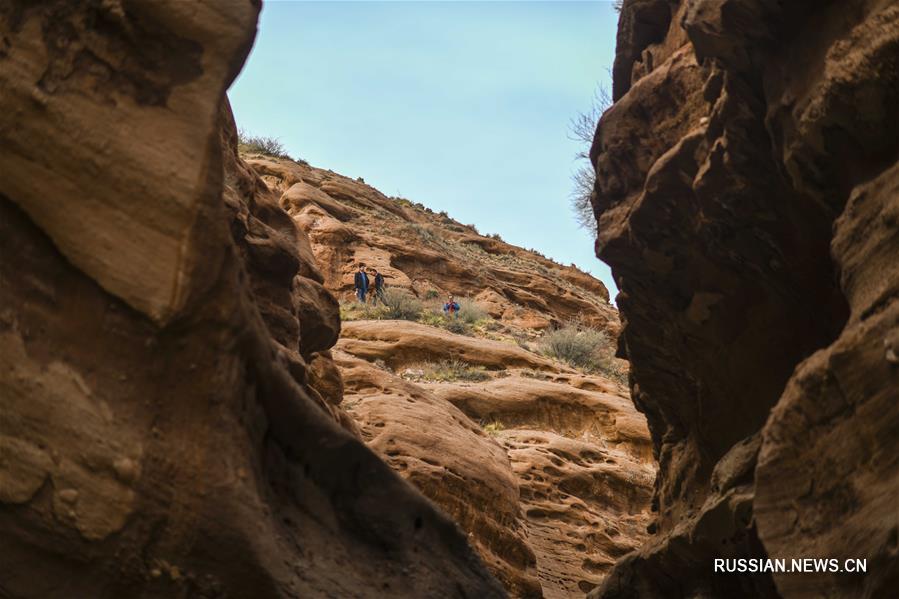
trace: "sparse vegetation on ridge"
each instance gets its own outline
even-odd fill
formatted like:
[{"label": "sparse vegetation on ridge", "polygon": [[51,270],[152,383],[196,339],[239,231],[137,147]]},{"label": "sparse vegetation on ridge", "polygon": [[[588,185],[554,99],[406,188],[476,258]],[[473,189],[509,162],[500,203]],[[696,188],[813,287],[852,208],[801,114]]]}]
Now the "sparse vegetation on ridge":
[{"label": "sparse vegetation on ridge", "polygon": [[389,319],[396,319],[417,321],[423,309],[423,305],[420,300],[411,293],[403,289],[387,287],[383,292],[385,301],[382,306],[383,314],[382,318]]},{"label": "sparse vegetation on ridge", "polygon": [[578,369],[592,373],[597,372],[608,375],[614,373],[614,352],[611,341],[604,332],[584,326],[576,322],[572,322],[562,327],[545,333],[538,343],[539,351],[547,356],[561,360]]},{"label": "sparse vegetation on ridge", "polygon": [[[374,305],[370,303],[363,304],[354,300],[340,301],[340,316],[342,321],[365,320],[403,320],[416,321],[426,325],[437,327],[456,334],[471,336],[477,328],[487,328],[493,321],[484,308],[476,301],[470,298],[458,299],[461,309],[456,317],[448,317],[442,312],[443,301],[438,301],[426,308],[424,303],[413,294],[405,289],[387,287],[384,292],[384,301]],[[432,300],[438,297],[437,290],[428,290],[425,296]]]},{"label": "sparse vegetation on ridge", "polygon": [[253,135],[242,129],[238,129],[238,151],[245,153],[256,153],[283,159],[293,160],[302,164],[309,164],[301,159],[295,159],[289,154],[281,141],[275,137]]},{"label": "sparse vegetation on ridge", "polygon": [[447,382],[464,381],[477,382],[489,379],[490,375],[480,366],[475,366],[456,358],[434,362],[425,362],[411,366],[402,373],[402,377],[408,380],[431,382]]},{"label": "sparse vegetation on ridge", "polygon": [[497,434],[505,429],[504,425],[499,421],[494,421],[489,423],[481,423],[484,432],[491,436],[496,436]]},{"label": "sparse vegetation on ridge", "polygon": [[481,304],[470,298],[460,298],[456,300],[460,305],[460,312],[454,317],[447,317],[442,310],[443,302],[439,301],[430,308],[422,311],[418,319],[421,323],[431,326],[438,327],[456,334],[472,336],[476,329],[486,328],[493,320]]},{"label": "sparse vegetation on ridge", "polygon": [[340,319],[346,321],[359,320],[402,320],[417,321],[422,313],[423,305],[420,300],[408,291],[398,288],[385,288],[384,293],[384,301],[376,304],[367,303],[363,304],[353,300],[340,302]]}]

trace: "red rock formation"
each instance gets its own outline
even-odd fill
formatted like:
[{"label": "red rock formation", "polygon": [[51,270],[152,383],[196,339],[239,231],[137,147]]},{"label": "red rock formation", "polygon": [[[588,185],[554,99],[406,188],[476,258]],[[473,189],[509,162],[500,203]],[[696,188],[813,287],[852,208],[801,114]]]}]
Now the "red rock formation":
[{"label": "red rock formation", "polygon": [[9,597],[118,597],[501,596],[502,592],[454,524],[336,421],[355,429],[340,408],[341,384],[328,351],[338,332],[336,304],[322,286],[306,239],[237,156],[222,93],[239,69],[252,41],[258,3],[237,1],[57,2],[0,4],[0,383],[0,592]]},{"label": "red rock formation", "polygon": [[470,540],[513,597],[541,597],[541,587],[536,575],[537,559],[529,543],[519,500],[519,486],[504,449],[490,438],[475,421],[470,420],[457,408],[426,390],[362,359],[340,352],[338,359],[350,399],[350,413],[359,421],[365,440],[395,469],[443,509],[465,530],[470,532]]},{"label": "red rock formation", "polygon": [[430,294],[443,299],[447,293],[476,298],[494,318],[523,329],[535,330],[577,318],[617,335],[618,323],[616,311],[610,305],[608,292],[600,281],[572,266],[560,265],[538,254],[480,234],[473,227],[458,223],[444,213],[438,214],[402,198],[389,198],[362,182],[334,173],[289,160],[251,154],[245,158],[272,189],[281,193],[280,203],[309,236],[314,254],[323,272],[326,287],[340,297],[351,297],[354,273],[360,263],[377,268],[386,276],[389,285],[410,290],[423,298]]},{"label": "red rock formation", "polygon": [[[899,4],[893,1],[811,2],[778,3],[741,0],[626,0],[622,9],[614,74],[614,104],[601,119],[591,153],[598,174],[593,203],[599,222],[598,255],[611,265],[621,292],[618,300],[635,404],[647,415],[660,465],[655,495],[656,535],[642,550],[623,559],[596,595],[601,597],[712,596],[743,597],[886,597],[896,588],[899,472],[899,430],[894,330],[899,318],[896,159],[899,148]],[[841,574],[712,575],[714,557],[780,557],[868,558],[870,571],[864,577]]]},{"label": "red rock formation", "polygon": [[[352,299],[353,277],[359,263],[385,274],[388,286],[410,291],[424,303],[426,317],[447,292],[473,299],[490,317],[468,336],[450,333],[419,313],[421,322],[389,320],[345,320],[334,355],[343,379],[344,407],[359,425],[362,438],[395,469],[444,510],[463,528],[487,565],[512,596],[561,598],[585,593],[600,584],[616,558],[636,547],[645,537],[654,466],[646,422],[626,396],[626,389],[602,376],[584,374],[534,351],[533,341],[550,325],[576,319],[617,336],[618,317],[601,282],[572,266],[561,266],[535,253],[477,233],[475,229],[402,198],[389,198],[362,182],[291,160],[256,154],[243,155],[309,240],[326,287],[344,300],[345,318],[382,318],[376,309],[366,310]],[[450,361],[483,369],[484,382],[403,380],[421,366]]]},{"label": "red rock formation", "polygon": [[[616,558],[634,549],[645,537],[654,467],[645,419],[635,410],[621,386],[601,376],[579,374],[571,368],[508,343],[452,334],[440,329],[406,321],[347,321],[334,355],[344,377],[347,410],[359,422],[364,439],[398,471],[462,525],[488,565],[512,596],[556,599],[584,594],[601,583]],[[450,379],[442,382],[410,381],[400,378],[425,361],[452,360],[484,368],[481,383]]]}]

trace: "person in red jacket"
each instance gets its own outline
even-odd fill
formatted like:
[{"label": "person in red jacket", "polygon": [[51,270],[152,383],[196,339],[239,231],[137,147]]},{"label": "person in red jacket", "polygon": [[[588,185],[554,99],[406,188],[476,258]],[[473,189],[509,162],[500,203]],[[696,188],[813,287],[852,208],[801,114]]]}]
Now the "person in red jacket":
[{"label": "person in red jacket", "polygon": [[445,316],[457,317],[458,313],[460,310],[460,306],[454,299],[453,295],[449,295],[447,302],[444,304],[443,309]]}]

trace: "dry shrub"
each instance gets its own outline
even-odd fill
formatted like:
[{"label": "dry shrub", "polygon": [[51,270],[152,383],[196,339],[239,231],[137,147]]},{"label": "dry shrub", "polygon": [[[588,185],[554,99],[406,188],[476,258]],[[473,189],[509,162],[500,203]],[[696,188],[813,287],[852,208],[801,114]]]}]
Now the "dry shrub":
[{"label": "dry shrub", "polygon": [[614,370],[613,366],[614,350],[607,334],[602,331],[583,326],[578,323],[570,323],[562,327],[548,332],[541,338],[539,345],[540,351],[545,355],[559,359],[576,368],[589,372],[610,373]]}]

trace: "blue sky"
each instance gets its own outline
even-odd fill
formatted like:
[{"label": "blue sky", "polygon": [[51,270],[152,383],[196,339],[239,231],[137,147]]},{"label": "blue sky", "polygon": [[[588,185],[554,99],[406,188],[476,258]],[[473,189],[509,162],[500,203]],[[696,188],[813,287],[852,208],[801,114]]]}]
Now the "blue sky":
[{"label": "blue sky", "polygon": [[592,235],[578,228],[569,209],[570,177],[576,166],[574,156],[582,147],[567,136],[569,119],[588,108],[597,85],[611,89],[608,70],[613,61],[617,15],[610,2],[502,2],[268,1],[264,4],[257,39],[247,63],[229,93],[238,126],[254,134],[278,137],[292,155],[350,177],[361,177],[387,195],[399,195],[438,210],[444,210],[461,222],[475,224],[482,233],[499,233],[509,243],[536,249],[564,264],[573,262],[601,279],[615,293],[609,269],[594,256]]}]

